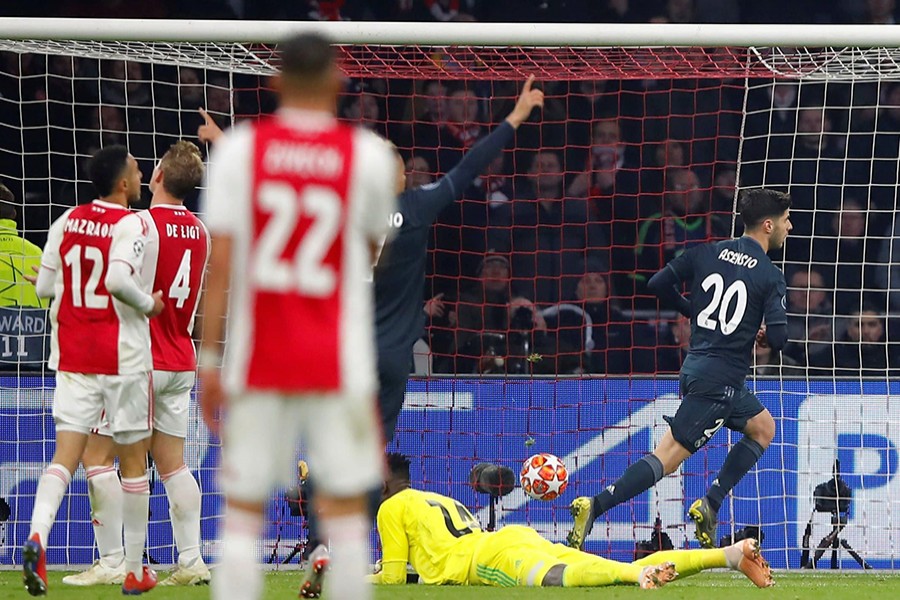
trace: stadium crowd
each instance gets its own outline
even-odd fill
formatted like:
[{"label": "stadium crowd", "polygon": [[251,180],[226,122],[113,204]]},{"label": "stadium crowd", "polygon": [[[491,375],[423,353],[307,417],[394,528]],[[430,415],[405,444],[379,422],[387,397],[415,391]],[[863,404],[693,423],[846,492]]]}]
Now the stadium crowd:
[{"label": "stadium crowd", "polygon": [[[518,130],[514,149],[504,152],[439,219],[432,232],[427,290],[423,291],[429,361],[418,373],[654,374],[678,372],[691,330],[673,313],[661,311],[646,287],[647,278],[689,247],[738,233],[742,224],[733,218],[736,187],[764,186],[792,193],[794,229],[783,254],[772,254],[784,266],[789,288],[790,344],[780,357],[760,347],[756,371],[760,374],[887,377],[900,371],[896,314],[900,307],[900,220],[895,214],[900,154],[900,81],[803,83],[790,81],[689,78],[679,79],[544,81],[545,106]],[[204,106],[222,125],[272,111],[275,101],[262,78],[187,67],[6,52],[0,58],[0,174],[20,203],[20,223],[27,239],[42,246],[50,223],[72,204],[90,199],[84,162],[98,147],[126,143],[148,177],[161,153],[179,138],[192,137],[203,120],[197,110]],[[340,116],[392,139],[407,162],[407,187],[425,186],[447,172],[508,113],[516,96],[517,81],[366,80],[349,81],[339,108]],[[898,12],[894,0],[846,0],[834,3],[794,2],[774,13],[773,2],[670,0],[665,2],[548,0],[521,3],[515,18],[525,21],[634,22],[743,22],[892,23]],[[227,1],[140,3],[56,1],[62,16],[170,18],[200,16],[209,18],[509,20],[502,3],[473,0],[324,1],[291,3]]]}]

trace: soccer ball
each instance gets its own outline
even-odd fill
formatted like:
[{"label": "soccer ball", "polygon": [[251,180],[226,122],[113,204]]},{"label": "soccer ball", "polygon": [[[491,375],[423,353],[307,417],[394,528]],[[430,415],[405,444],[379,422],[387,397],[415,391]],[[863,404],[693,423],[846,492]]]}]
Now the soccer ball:
[{"label": "soccer ball", "polygon": [[520,483],[526,494],[532,498],[544,501],[554,500],[563,494],[568,484],[568,472],[564,464],[557,456],[547,453],[539,453],[532,456],[525,461],[520,474]]}]

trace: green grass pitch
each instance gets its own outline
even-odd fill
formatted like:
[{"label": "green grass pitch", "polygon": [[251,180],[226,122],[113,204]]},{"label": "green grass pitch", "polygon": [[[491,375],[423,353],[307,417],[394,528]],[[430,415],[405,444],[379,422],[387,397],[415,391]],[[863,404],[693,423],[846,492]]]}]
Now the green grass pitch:
[{"label": "green grass pitch", "polygon": [[[697,600],[727,596],[728,600],[754,599],[825,600],[833,599],[876,600],[900,598],[900,575],[869,573],[840,574],[820,571],[815,573],[805,572],[775,573],[777,584],[774,588],[762,590],[756,588],[740,575],[726,572],[703,573],[671,584],[664,589],[648,591],[629,586],[608,587],[601,590],[586,588],[569,589],[549,588],[528,589],[524,588],[504,589],[481,587],[460,588],[413,585],[397,587],[378,586],[375,597],[379,600],[430,599],[536,599],[549,600],[561,598],[595,598],[614,599],[637,598],[672,599]],[[64,572],[51,572],[49,597],[78,600],[123,598],[118,587],[74,588],[60,584]],[[288,599],[297,597],[297,588],[301,575],[298,571],[267,574],[265,599]],[[204,599],[209,597],[209,587],[181,588],[158,588],[147,594],[147,599]],[[21,583],[21,574],[17,571],[0,571],[0,599],[29,598]]]}]

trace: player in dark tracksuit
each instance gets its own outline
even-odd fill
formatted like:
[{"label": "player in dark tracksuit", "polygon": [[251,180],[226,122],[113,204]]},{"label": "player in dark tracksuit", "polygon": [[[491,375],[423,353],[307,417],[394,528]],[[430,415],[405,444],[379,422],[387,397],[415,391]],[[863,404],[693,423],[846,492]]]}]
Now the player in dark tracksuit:
[{"label": "player in dark tracksuit", "polygon": [[401,408],[413,358],[413,346],[422,334],[425,322],[422,299],[425,280],[428,238],[433,224],[443,209],[463,196],[464,192],[511,141],[518,126],[527,119],[535,106],[543,106],[543,92],[532,88],[533,77],[529,77],[510,115],[489,135],[470,149],[456,166],[434,183],[406,190],[398,197],[398,211],[392,216],[391,225],[398,228],[392,240],[382,253],[374,272],[377,356],[380,388],[379,400],[386,443],[392,441]]},{"label": "player in dark tracksuit", "polygon": [[[743,192],[740,211],[746,230],[742,238],[702,245],[685,252],[652,277],[648,285],[663,302],[691,318],[691,343],[680,372],[680,389],[683,400],[674,417],[665,417],[670,427],[654,451],[629,467],[618,481],[594,497],[577,497],[570,506],[575,523],[567,538],[571,546],[580,548],[596,517],[649,489],[666,475],[675,471],[689,456],[704,445],[723,425],[745,435],[730,451],[706,496],[692,503],[688,515],[695,521],[697,538],[705,548],[714,546],[718,510],[726,495],[759,459],[775,435],[774,419],[745,384],[755,342],[780,350],[787,341],[787,320],[785,310],[785,279],[765,253],[781,247],[790,229],[790,196],[770,190],[756,189]],[[680,293],[684,282],[690,285],[690,300]]]},{"label": "player in dark tracksuit", "polygon": [[[498,127],[469,150],[456,166],[436,182],[404,191],[399,195],[397,211],[391,217],[391,226],[396,228],[393,238],[382,251],[373,273],[376,321],[377,365],[380,391],[378,399],[386,444],[392,440],[401,408],[413,358],[413,346],[422,334],[425,322],[422,299],[425,280],[428,240],[431,227],[443,209],[461,198],[468,187],[513,139],[516,130],[530,115],[534,107],[543,105],[543,91],[531,88],[535,77],[531,76],[526,82],[513,110]],[[316,518],[308,520],[310,543],[307,548],[313,549],[317,539]],[[380,497],[380,489],[373,496],[373,508],[377,510],[377,501]],[[311,495],[309,486],[305,492],[308,499]]]}]

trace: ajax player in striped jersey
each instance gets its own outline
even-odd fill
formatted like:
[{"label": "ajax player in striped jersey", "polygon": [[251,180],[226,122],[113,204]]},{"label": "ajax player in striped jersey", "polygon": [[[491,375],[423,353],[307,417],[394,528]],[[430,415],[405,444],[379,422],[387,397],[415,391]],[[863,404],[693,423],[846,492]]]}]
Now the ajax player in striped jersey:
[{"label": "ajax player in striped jersey", "polygon": [[23,576],[27,591],[34,596],[47,594],[45,547],[57,512],[90,434],[105,412],[114,441],[119,445],[122,479],[121,510],[124,517],[124,559],[126,575],[122,593],[139,594],[156,586],[156,574],[142,563],[148,518],[149,486],[146,470],[146,440],[151,434],[151,355],[148,317],[157,316],[163,309],[162,292],[150,293],[140,277],[148,235],[147,223],[129,211],[128,206],[140,198],[141,174],[136,162],[124,146],[108,146],[95,153],[88,169],[99,199],[68,210],[50,228],[35,283],[38,297],[53,298],[50,311],[52,329],[49,367],[57,372],[53,403],[56,438],[55,453],[38,484],[28,539],[23,548]]},{"label": "ajax player in striped jersey", "polygon": [[[202,181],[204,168],[199,149],[191,142],[181,141],[169,147],[154,171],[149,185],[153,195],[149,210],[138,213],[147,230],[142,277],[148,286],[163,292],[166,307],[151,323],[154,405],[151,451],[169,500],[171,521],[178,554],[178,566],[160,585],[195,585],[209,582],[211,575],[200,554],[200,520],[201,498],[198,484],[184,462],[184,443],[188,429],[190,395],[194,384],[196,363],[192,332],[209,251],[209,238],[204,224],[183,205],[183,201]],[[125,576],[122,551],[122,493],[114,465],[116,449],[104,425],[91,438],[82,459],[87,474],[92,511],[92,521],[100,557],[89,570],[63,578],[63,583],[80,586],[120,583]]]},{"label": "ajax player in striped jersey", "polygon": [[[303,32],[278,45],[281,71],[271,82],[279,95],[279,109],[273,117],[234,128],[219,141],[212,155],[203,212],[212,238],[199,369],[201,406],[212,429],[218,426],[216,414],[223,410],[221,486],[226,498],[221,544],[222,558],[211,584],[215,600],[247,600],[261,597],[263,578],[256,561],[259,535],[264,532],[264,508],[274,487],[294,482],[298,438],[304,440],[311,469],[321,474],[317,499],[323,533],[332,541],[330,597],[364,600],[372,595],[365,581],[369,556],[365,493],[382,484],[383,448],[376,413],[375,337],[371,286],[365,281],[381,239],[389,233],[388,218],[394,209],[398,162],[387,143],[369,132],[339,123],[333,114],[342,79],[329,42],[319,34]],[[227,312],[228,316],[224,368],[218,369]]]}]

